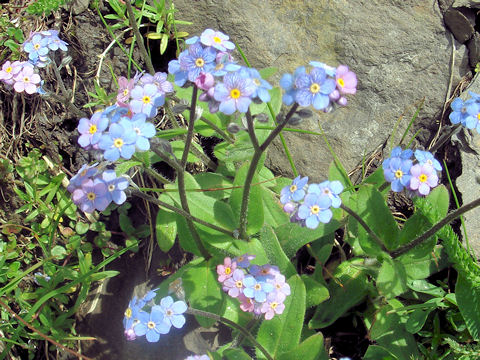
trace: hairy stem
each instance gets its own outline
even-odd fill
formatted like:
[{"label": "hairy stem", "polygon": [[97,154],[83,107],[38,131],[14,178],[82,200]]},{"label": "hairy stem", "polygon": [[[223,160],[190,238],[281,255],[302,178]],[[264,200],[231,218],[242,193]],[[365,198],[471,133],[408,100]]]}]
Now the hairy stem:
[{"label": "hairy stem", "polygon": [[198,88],[194,83],[193,87],[191,103],[190,108],[189,121],[187,131],[187,135],[185,141],[185,145],[180,164],[183,170],[185,168],[187,161],[188,154],[190,150],[191,143],[193,139],[194,130],[194,126],[196,114],[196,107]]},{"label": "hairy stem", "polygon": [[443,227],[461,215],[474,208],[480,206],[480,198],[479,198],[465,205],[450,213],[444,218],[430,228],[430,229],[407,244],[390,253],[392,258],[396,258],[412,249],[413,248],[427,240]]},{"label": "hairy stem", "polygon": [[[241,207],[240,211],[239,232],[239,238],[247,240],[246,228],[247,224],[247,216],[249,196],[254,175],[260,159],[263,153],[278,134],[280,134],[282,130],[287,124],[290,119],[294,114],[298,107],[298,103],[295,103],[282,121],[272,131],[263,143],[255,148],[255,143],[254,146],[255,150],[251,160],[249,168],[247,173],[243,190]],[[251,129],[253,130],[253,123]]]},{"label": "hairy stem", "polygon": [[273,358],[268,352],[255,338],[250,332],[243,327],[228,319],[224,317],[208,312],[196,309],[189,307],[186,313],[194,315],[206,317],[223,323],[239,331],[253,343],[263,354],[268,360],[273,360]]},{"label": "hairy stem", "polygon": [[350,208],[346,206],[343,204],[339,207],[345,211],[359,222],[359,223],[366,231],[370,236],[380,247],[383,251],[388,252],[382,240],[376,234],[365,222],[357,213]]}]

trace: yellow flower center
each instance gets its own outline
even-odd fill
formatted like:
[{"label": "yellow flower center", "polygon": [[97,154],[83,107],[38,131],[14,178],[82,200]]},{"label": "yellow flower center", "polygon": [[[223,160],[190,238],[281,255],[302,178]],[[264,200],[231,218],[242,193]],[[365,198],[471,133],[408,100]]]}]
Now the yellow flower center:
[{"label": "yellow flower center", "polygon": [[25,76],[23,80],[23,81],[27,83],[30,82],[30,78],[26,76]]},{"label": "yellow flower center", "polygon": [[129,94],[129,90],[128,89],[124,89],[123,94],[125,96]]},{"label": "yellow flower center", "polygon": [[297,186],[295,185],[291,185],[290,188],[290,192],[292,192],[292,193],[296,191],[297,191]]},{"label": "yellow flower center", "polygon": [[257,290],[261,290],[261,285],[257,283],[256,285],[255,283],[254,289]]},{"label": "yellow flower center", "polygon": [[214,42],[218,44],[219,44],[223,41],[222,40],[220,37],[216,36],[214,36],[213,39]]},{"label": "yellow flower center", "polygon": [[40,44],[38,44],[38,43],[34,45],[35,50],[37,50],[41,47]]},{"label": "yellow flower center", "polygon": [[10,66],[8,67],[7,67],[5,71],[8,73],[9,73],[14,69]]},{"label": "yellow flower center", "polygon": [[345,85],[344,79],[342,78],[340,78],[337,80],[337,84],[341,87],[343,88]]},{"label": "yellow flower center", "polygon": [[123,139],[119,138],[116,138],[114,141],[113,145],[118,148],[121,148],[122,147],[124,143]]},{"label": "yellow flower center", "polygon": [[124,317],[131,318],[132,314],[132,310],[131,308],[127,308],[124,314],[126,316]]},{"label": "yellow flower center", "polygon": [[169,308],[166,312],[167,317],[168,316],[172,316],[173,315],[173,311],[170,309]]},{"label": "yellow flower center", "polygon": [[228,267],[226,268],[225,269],[225,274],[228,275],[231,273],[231,269],[232,268]]},{"label": "yellow flower center", "polygon": [[270,305],[271,308],[274,309],[278,306],[278,303],[276,302],[272,302]]},{"label": "yellow flower center", "polygon": [[396,178],[399,179],[403,177],[403,172],[400,170],[396,170],[394,175],[395,175]]},{"label": "yellow flower center", "polygon": [[149,104],[151,102],[151,98],[149,96],[145,95],[142,99],[143,103],[145,104]]},{"label": "yellow flower center", "polygon": [[88,200],[92,201],[95,200],[96,196],[97,195],[93,192],[89,192],[88,194],[87,192],[87,196]]},{"label": "yellow flower center", "polygon": [[428,176],[425,174],[421,174],[418,178],[421,183],[422,181],[422,183],[427,181],[428,180]]},{"label": "yellow flower center", "polygon": [[241,93],[239,89],[235,88],[230,91],[230,97],[234,99],[238,99],[240,97]]},{"label": "yellow flower center", "polygon": [[195,65],[198,67],[203,67],[205,63],[205,61],[201,58],[197,58],[195,61]]},{"label": "yellow flower center", "polygon": [[238,288],[242,288],[243,286],[243,282],[239,280],[238,279],[235,283],[235,286]]},{"label": "yellow flower center", "polygon": [[97,126],[93,124],[92,124],[89,129],[89,133],[93,135],[94,134],[97,132]]},{"label": "yellow flower center", "polygon": [[477,119],[480,120],[480,113],[477,114]]},{"label": "yellow flower center", "polygon": [[223,69],[224,65],[223,63],[220,63],[216,65],[215,70],[219,70]]},{"label": "yellow flower center", "polygon": [[310,92],[314,94],[318,93],[320,90],[320,85],[318,83],[314,83],[310,85]]},{"label": "yellow flower center", "polygon": [[147,324],[147,327],[150,329],[154,329],[155,327],[155,323],[151,321],[150,320]]},{"label": "yellow flower center", "polygon": [[311,208],[311,213],[314,214],[318,214],[320,210],[320,207],[317,205],[313,205]]}]

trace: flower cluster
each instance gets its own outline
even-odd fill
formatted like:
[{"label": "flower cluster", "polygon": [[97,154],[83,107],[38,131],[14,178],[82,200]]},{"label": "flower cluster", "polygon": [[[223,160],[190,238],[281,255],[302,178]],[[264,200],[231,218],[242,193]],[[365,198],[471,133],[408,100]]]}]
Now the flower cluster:
[{"label": "flower cluster", "polygon": [[285,278],[280,272],[277,266],[267,264],[262,266],[249,264],[256,256],[246,254],[232,260],[229,256],[224,259],[224,263],[217,266],[218,281],[222,283],[223,289],[230,297],[237,298],[241,302],[240,307],[244,312],[252,312],[256,315],[264,314],[265,319],[269,320],[273,318],[275,314],[282,314],[285,308],[284,301],[286,296],[290,295],[290,286],[286,283]]},{"label": "flower cluster", "polygon": [[190,355],[192,356],[188,356],[185,360],[210,360],[210,357],[207,355]]},{"label": "flower cluster", "polygon": [[291,221],[312,229],[318,228],[319,223],[328,223],[331,219],[333,214],[329,207],[338,208],[341,204],[341,200],[339,196],[343,189],[343,185],[338,181],[327,181],[317,184],[308,184],[308,177],[303,177],[299,176],[293,180],[291,185],[286,186],[281,190],[280,197],[280,202],[284,205],[283,210],[291,215]]},{"label": "flower cluster", "polygon": [[182,86],[188,81],[194,84],[203,91],[198,100],[208,102],[210,113],[219,111],[225,114],[230,115],[237,111],[241,113],[247,112],[252,101],[256,100],[266,102],[270,101],[269,91],[272,87],[260,74],[256,69],[238,65],[232,56],[235,45],[230,41],[228,36],[218,31],[207,29],[198,37],[189,38],[186,43],[190,46],[178,56],[178,60],[172,60],[169,64],[169,72],[175,76],[175,85]]},{"label": "flower cluster", "polygon": [[83,212],[90,213],[95,210],[104,211],[112,201],[119,205],[126,201],[126,196],[125,191],[129,185],[129,180],[123,176],[117,177],[114,170],[103,170],[102,172],[96,164],[91,166],[83,165],[76,175],[71,179],[67,189],[72,195],[72,200]]},{"label": "flower cluster", "polygon": [[453,124],[460,124],[465,127],[469,129],[474,129],[480,134],[480,95],[469,91],[471,98],[465,101],[458,97],[451,103],[451,109],[453,110],[449,116],[450,120]]},{"label": "flower cluster", "polygon": [[150,149],[150,140],[156,133],[155,126],[146,119],[156,116],[158,107],[163,105],[165,101],[165,94],[173,91],[173,85],[166,80],[167,74],[159,72],[153,75],[141,74],[130,80],[123,77],[118,78],[119,88],[116,103],[101,111],[96,112],[89,118],[81,118],[78,127],[80,135],[78,142],[84,149],[98,149],[103,150],[103,155],[106,160],[115,161],[120,158],[130,159],[136,151],[145,151]]},{"label": "flower cluster", "polygon": [[[435,159],[431,153],[427,151],[417,150],[414,152],[410,149],[402,150],[401,147],[396,147],[392,150],[390,158],[385,159],[382,165],[385,179],[386,181],[391,183],[391,189],[395,192],[400,192],[404,189],[416,195],[423,196],[429,194],[430,190],[438,185],[439,180],[437,172],[442,170],[441,164]],[[415,161],[412,158],[414,155]]]},{"label": "flower cluster", "polygon": [[124,315],[123,323],[124,327],[124,334],[128,340],[135,340],[137,337],[145,335],[148,342],[155,342],[159,341],[161,335],[168,334],[172,326],[176,328],[182,328],[186,321],[183,314],[187,309],[187,304],[183,301],[175,301],[171,296],[167,296],[161,299],[159,305],[155,304],[153,300],[157,294],[158,288],[148,292],[144,297],[139,300],[135,295],[129,303]]},{"label": "flower cluster", "polygon": [[280,85],[285,91],[283,98],[284,104],[288,106],[296,102],[301,106],[306,107],[312,105],[315,109],[329,112],[332,108],[332,104],[343,106],[347,105],[346,94],[356,94],[357,79],[355,73],[349,70],[347,66],[341,65],[336,68],[332,67],[320,62],[313,61],[309,64],[313,67],[308,74],[306,67],[302,66],[297,68],[293,74],[284,74],[280,81]]},{"label": "flower cluster", "polygon": [[67,51],[67,43],[61,40],[58,36],[58,31],[54,30],[43,31],[31,33],[29,37],[21,47],[28,55],[28,61],[13,61],[15,62],[6,61],[2,66],[0,72],[0,80],[8,86],[11,86],[17,93],[25,92],[28,94],[38,93],[43,94],[45,93],[41,86],[43,81],[38,73],[37,68],[42,68],[49,64],[51,61],[48,55],[49,52],[58,50]]}]

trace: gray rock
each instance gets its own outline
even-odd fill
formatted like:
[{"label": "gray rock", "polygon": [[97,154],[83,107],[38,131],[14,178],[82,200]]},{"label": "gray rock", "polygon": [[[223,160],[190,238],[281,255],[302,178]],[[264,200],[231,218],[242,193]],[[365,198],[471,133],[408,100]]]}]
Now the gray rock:
[{"label": "gray rock", "polygon": [[[452,137],[452,141],[460,148],[461,152],[462,174],[456,180],[457,187],[462,196],[462,203],[466,204],[476,199],[480,198],[480,175],[478,171],[480,167],[480,134],[474,131],[463,129],[459,134]],[[469,244],[477,257],[480,258],[480,208],[477,207],[464,215],[465,226],[469,241]],[[467,89],[459,96],[464,100],[469,99],[468,90],[480,94],[480,79],[477,74],[474,78]]]},{"label": "gray rock", "polygon": [[[280,69],[277,79],[285,72],[293,72],[296,67],[315,59],[332,65],[346,64],[357,74],[359,82],[357,94],[349,99],[349,105],[330,114],[318,113],[313,120],[303,122],[301,127],[318,132],[318,120],[337,155],[347,169],[352,169],[361,161],[364,154],[368,154],[388,139],[397,120],[405,114],[396,135],[397,142],[420,100],[426,98],[414,131],[420,127],[432,130],[436,129],[435,118],[442,108],[450,76],[451,41],[444,27],[442,14],[437,4],[429,0],[361,0],[357,1],[309,0],[304,1],[274,0],[267,1],[237,0],[228,1],[210,0],[196,1],[176,0],[176,19],[193,21],[194,25],[180,28],[194,35],[198,35],[206,28],[218,29],[230,35],[241,47],[254,67],[261,68],[274,65]],[[314,181],[325,179],[332,157],[320,136],[300,135],[284,132],[286,140],[300,174],[310,176]],[[275,170],[288,175],[293,174],[278,141],[269,151],[268,164]],[[465,47],[457,45],[458,50],[453,71],[454,85],[469,71]]]},{"label": "gray rock", "polygon": [[469,56],[469,62],[471,67],[474,68],[476,65],[480,60],[480,35],[479,33],[475,33],[473,37],[468,41],[466,45],[467,45]]},{"label": "gray rock", "polygon": [[467,7],[476,8],[480,8],[480,1],[470,0],[455,0],[452,5],[454,7]]},{"label": "gray rock", "polygon": [[472,24],[468,18],[460,10],[453,8],[451,8],[446,11],[444,15],[444,19],[445,23],[449,29],[454,35],[456,40],[463,44],[471,38],[475,32],[474,28]]},{"label": "gray rock", "polygon": [[68,10],[72,9],[71,10],[73,15],[77,15],[82,13],[83,12],[88,9],[90,0],[74,0],[69,3],[63,6]]}]

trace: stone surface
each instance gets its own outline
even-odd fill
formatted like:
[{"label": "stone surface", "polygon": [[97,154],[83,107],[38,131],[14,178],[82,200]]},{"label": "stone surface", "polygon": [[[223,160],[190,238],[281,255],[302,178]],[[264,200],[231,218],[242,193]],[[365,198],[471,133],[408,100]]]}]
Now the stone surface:
[{"label": "stone surface", "polygon": [[449,29],[454,35],[456,40],[463,44],[471,38],[475,32],[474,28],[472,24],[468,18],[460,11],[454,8],[451,8],[446,11],[444,15],[444,19],[445,23]]},{"label": "stone surface", "polygon": [[[466,204],[476,199],[480,198],[480,173],[478,169],[480,168],[480,134],[474,131],[463,129],[459,134],[452,137],[452,142],[457,145],[460,149],[462,168],[462,174],[456,179],[456,183],[458,190],[461,194],[462,198],[462,203]],[[464,215],[465,225],[470,245],[478,259],[480,256],[480,208],[477,207]],[[461,98],[465,100],[469,98],[468,91],[472,91],[476,93],[480,94],[480,78],[477,73],[467,89],[461,94]]]},{"label": "stone surface", "polygon": [[[318,132],[319,120],[334,150],[347,169],[351,169],[361,162],[363,155],[369,153],[386,141],[400,116],[405,115],[397,133],[397,141],[420,100],[425,97],[424,106],[421,110],[417,127],[432,130],[436,129],[435,119],[442,107],[449,80],[451,48],[450,38],[444,26],[442,14],[437,4],[429,0],[365,0],[361,1],[329,0],[284,1],[278,0],[260,1],[176,0],[176,19],[193,21],[194,25],[180,28],[194,35],[198,35],[206,28],[214,28],[229,34],[241,47],[254,67],[261,68],[269,66],[278,67],[280,71],[272,83],[277,84],[279,76],[313,60],[321,61],[333,65],[346,64],[357,73],[359,81],[357,94],[349,99],[349,106],[328,114],[318,113],[315,119],[302,123],[301,127]],[[284,133],[299,173],[315,180],[324,179],[332,158],[321,137]],[[292,174],[281,146],[278,141],[270,150],[268,164],[275,170],[284,174]],[[469,70],[465,47],[457,45],[453,85]]]},{"label": "stone surface", "polygon": [[463,7],[480,8],[480,1],[476,0],[455,0],[452,5],[454,7]]},{"label": "stone surface", "polygon": [[479,61],[480,63],[480,35],[479,33],[475,33],[473,37],[466,43],[468,50],[469,62],[472,68],[473,67],[474,68]]}]

